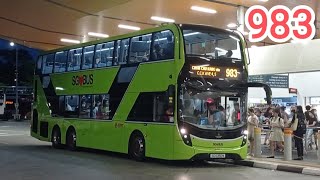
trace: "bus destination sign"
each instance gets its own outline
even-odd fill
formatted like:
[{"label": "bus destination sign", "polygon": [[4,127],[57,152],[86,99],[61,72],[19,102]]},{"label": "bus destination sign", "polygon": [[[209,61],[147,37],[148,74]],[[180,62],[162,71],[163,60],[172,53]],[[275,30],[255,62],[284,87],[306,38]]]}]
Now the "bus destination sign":
[{"label": "bus destination sign", "polygon": [[241,76],[241,72],[239,68],[232,67],[218,66],[213,66],[195,65],[191,65],[190,68],[190,73],[191,77],[195,77],[214,78],[220,78],[235,79],[239,79]]}]

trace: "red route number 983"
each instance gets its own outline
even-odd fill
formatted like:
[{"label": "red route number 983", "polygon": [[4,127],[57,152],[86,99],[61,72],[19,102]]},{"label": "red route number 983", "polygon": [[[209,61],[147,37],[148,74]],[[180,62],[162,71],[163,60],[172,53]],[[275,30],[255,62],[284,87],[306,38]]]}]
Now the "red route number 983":
[{"label": "red route number 983", "polygon": [[266,38],[269,37],[272,41],[280,43],[285,42],[291,39],[298,41],[301,40],[310,40],[314,38],[316,32],[315,23],[315,14],[312,8],[305,5],[301,5],[297,6],[291,10],[287,7],[282,5],[278,5],[273,7],[268,11],[264,6],[256,5],[251,7],[246,11],[245,18],[245,24],[249,31],[249,42],[257,42],[262,41]]}]

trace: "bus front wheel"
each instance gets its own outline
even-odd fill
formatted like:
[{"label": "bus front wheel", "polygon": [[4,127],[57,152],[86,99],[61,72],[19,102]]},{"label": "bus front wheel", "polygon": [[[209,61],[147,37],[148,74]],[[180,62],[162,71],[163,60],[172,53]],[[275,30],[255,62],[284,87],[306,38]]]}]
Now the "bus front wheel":
[{"label": "bus front wheel", "polygon": [[74,151],[76,150],[76,133],[73,129],[71,130],[67,133],[67,146],[69,150]]},{"label": "bus front wheel", "polygon": [[143,161],[145,158],[145,141],[142,135],[140,134],[141,133],[133,135],[133,136],[130,141],[129,153],[130,157],[137,161]]},{"label": "bus front wheel", "polygon": [[52,147],[59,149],[60,147],[61,149],[61,134],[59,129],[58,128],[54,128],[54,129],[52,133],[52,139],[51,137]]}]

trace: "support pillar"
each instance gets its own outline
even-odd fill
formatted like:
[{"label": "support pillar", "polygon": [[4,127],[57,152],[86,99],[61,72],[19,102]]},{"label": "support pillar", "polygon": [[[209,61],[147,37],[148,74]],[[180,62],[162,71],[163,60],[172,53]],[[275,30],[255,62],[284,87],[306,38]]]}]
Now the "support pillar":
[{"label": "support pillar", "polygon": [[237,30],[241,32],[242,33],[244,33],[244,29],[245,15],[245,10],[244,6],[239,6],[237,10],[237,22],[238,26]]},{"label": "support pillar", "polygon": [[254,127],[254,157],[261,157],[261,128],[256,127],[255,129]]},{"label": "support pillar", "polygon": [[293,132],[291,128],[285,128],[284,131],[284,160],[288,161],[292,160],[292,136]]}]

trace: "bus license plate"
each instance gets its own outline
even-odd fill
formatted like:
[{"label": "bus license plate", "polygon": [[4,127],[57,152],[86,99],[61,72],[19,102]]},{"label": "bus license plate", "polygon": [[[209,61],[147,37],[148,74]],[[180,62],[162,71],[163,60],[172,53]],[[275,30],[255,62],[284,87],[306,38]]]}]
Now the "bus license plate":
[{"label": "bus license plate", "polygon": [[225,158],[225,154],[210,154],[210,158],[216,159],[219,158]]}]

